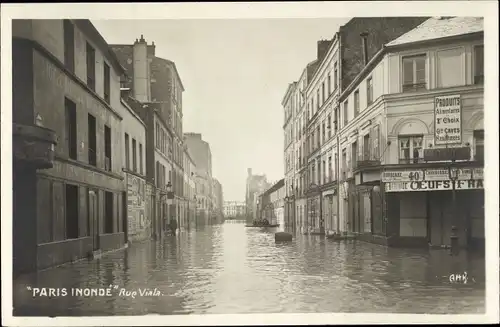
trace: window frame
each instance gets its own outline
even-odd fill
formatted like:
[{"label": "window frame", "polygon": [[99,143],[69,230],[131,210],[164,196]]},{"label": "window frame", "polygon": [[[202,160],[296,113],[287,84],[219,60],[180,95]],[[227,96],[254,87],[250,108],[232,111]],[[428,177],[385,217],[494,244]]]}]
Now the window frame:
[{"label": "window frame", "polygon": [[367,100],[367,106],[370,106],[373,102],[374,98],[373,100],[373,77],[371,76],[369,77],[368,77],[366,82]]},{"label": "window frame", "polygon": [[[424,142],[424,134],[411,134],[409,135],[398,135],[398,158],[399,164],[415,164],[423,162]],[[403,158],[402,155],[401,139],[408,139],[409,143],[409,147],[407,148],[409,152],[409,158]],[[418,159],[414,157],[414,143],[413,141],[417,138],[421,138],[421,146]]]},{"label": "window frame", "polygon": [[[472,53],[473,61],[472,65],[473,69],[473,81],[472,81],[474,85],[483,85],[484,83],[484,44],[473,45],[473,55]],[[477,75],[477,58],[479,57],[477,54],[477,50],[478,48],[482,48],[482,75]]]},{"label": "window frame", "polygon": [[86,84],[91,90],[95,92],[96,88],[96,63],[95,48],[88,42],[86,42],[86,76],[87,80]]},{"label": "window frame", "polygon": [[[419,53],[415,54],[401,56],[401,90],[403,93],[420,91],[421,90],[427,90],[428,86],[428,53]],[[405,84],[405,61],[409,61],[410,59],[412,63],[412,84]],[[423,59],[424,65],[424,82],[418,82],[417,77],[417,59]]]}]

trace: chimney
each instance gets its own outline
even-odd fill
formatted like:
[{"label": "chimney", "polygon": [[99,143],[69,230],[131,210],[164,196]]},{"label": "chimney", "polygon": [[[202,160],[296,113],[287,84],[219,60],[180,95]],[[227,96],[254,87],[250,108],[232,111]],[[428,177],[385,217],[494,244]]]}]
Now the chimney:
[{"label": "chimney", "polygon": [[319,40],[317,43],[317,59],[320,61],[325,57],[327,53],[331,43],[331,40]]},{"label": "chimney", "polygon": [[247,170],[248,174],[248,176],[252,176],[252,168],[248,168]]},{"label": "chimney", "polygon": [[363,66],[366,66],[368,62],[368,50],[367,41],[368,33],[366,32],[361,32],[360,35],[362,39],[362,52]]},{"label": "chimney", "polygon": [[143,102],[150,102],[150,76],[148,56],[148,45],[142,34],[140,39],[134,43],[133,48],[133,86],[134,96],[138,101]]}]

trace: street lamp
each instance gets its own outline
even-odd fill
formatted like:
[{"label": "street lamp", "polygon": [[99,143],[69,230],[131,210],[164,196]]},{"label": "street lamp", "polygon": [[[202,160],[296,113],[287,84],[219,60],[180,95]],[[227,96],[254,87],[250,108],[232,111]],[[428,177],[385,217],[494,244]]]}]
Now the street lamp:
[{"label": "street lamp", "polygon": [[[448,167],[449,178],[452,183],[452,202],[454,217],[454,219],[457,219],[457,214],[458,214],[457,210],[456,193],[456,182],[459,176],[459,171],[456,167],[452,167],[455,161],[453,157],[451,164]],[[452,255],[458,255],[459,249],[457,230],[457,227],[453,225],[451,228],[450,243],[451,248],[449,253]]]}]

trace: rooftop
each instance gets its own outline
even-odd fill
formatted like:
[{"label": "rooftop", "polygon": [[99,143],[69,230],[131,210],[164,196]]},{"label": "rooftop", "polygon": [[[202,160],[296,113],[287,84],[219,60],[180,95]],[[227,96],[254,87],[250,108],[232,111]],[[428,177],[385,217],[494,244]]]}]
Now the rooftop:
[{"label": "rooftop", "polygon": [[391,46],[403,44],[407,44],[415,42],[436,39],[467,34],[480,32],[484,31],[484,17],[433,17],[430,18],[414,29],[404,34],[398,38],[388,43],[387,46]]}]

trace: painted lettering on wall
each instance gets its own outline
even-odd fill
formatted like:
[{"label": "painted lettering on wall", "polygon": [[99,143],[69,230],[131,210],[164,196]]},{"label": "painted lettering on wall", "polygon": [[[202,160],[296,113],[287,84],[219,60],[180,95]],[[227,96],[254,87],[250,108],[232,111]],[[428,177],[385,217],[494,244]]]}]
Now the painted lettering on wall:
[{"label": "painted lettering on wall", "polygon": [[461,190],[482,189],[484,188],[483,184],[483,180],[459,180],[453,181],[449,180],[437,181],[430,181],[422,181],[400,182],[390,182],[385,185],[386,192],[395,192],[418,191],[431,191],[448,190],[452,190],[454,185],[456,190]]},{"label": "painted lettering on wall", "polygon": [[458,144],[462,143],[461,107],[461,100],[460,95],[452,95],[448,96],[435,97],[435,122],[434,120],[435,128],[435,145]]},{"label": "painted lettering on wall", "polygon": [[[406,182],[426,180],[427,181],[435,181],[450,180],[450,171],[446,168],[442,168],[440,169],[426,169],[406,170],[384,171],[382,175],[382,182]],[[483,168],[476,168],[472,169],[468,168],[453,168],[451,173],[458,172],[458,180],[483,179]]]}]

